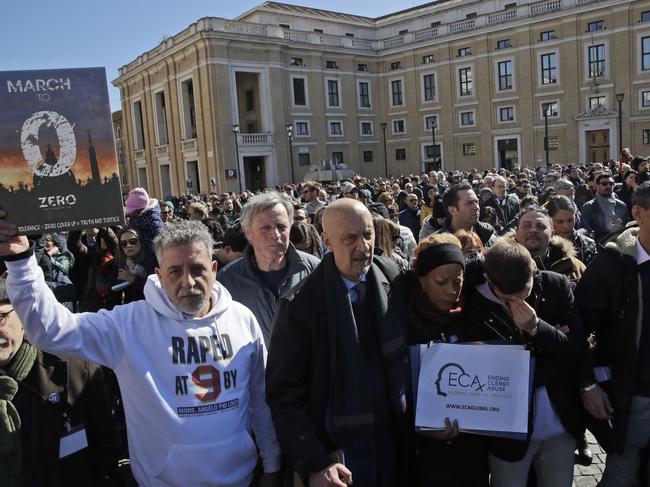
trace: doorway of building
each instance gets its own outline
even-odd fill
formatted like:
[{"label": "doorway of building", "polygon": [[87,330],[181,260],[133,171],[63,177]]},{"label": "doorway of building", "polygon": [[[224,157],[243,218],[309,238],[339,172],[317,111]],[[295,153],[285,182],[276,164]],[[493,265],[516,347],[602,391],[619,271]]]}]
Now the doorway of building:
[{"label": "doorway of building", "polygon": [[586,132],[589,162],[603,162],[608,160],[610,152],[609,139],[609,130],[596,130]]},{"label": "doorway of building", "polygon": [[244,157],[244,169],[245,173],[246,189],[253,191],[260,190],[266,187],[265,164],[265,157],[259,156],[253,157]]},{"label": "doorway of building", "polygon": [[518,156],[519,153],[518,148],[518,141],[515,137],[510,139],[501,139],[497,140],[497,149],[498,167],[511,171],[519,165]]},{"label": "doorway of building", "polygon": [[198,161],[187,161],[186,164],[187,177],[186,182],[186,187],[187,193],[200,193],[201,191],[200,185],[198,165]]}]

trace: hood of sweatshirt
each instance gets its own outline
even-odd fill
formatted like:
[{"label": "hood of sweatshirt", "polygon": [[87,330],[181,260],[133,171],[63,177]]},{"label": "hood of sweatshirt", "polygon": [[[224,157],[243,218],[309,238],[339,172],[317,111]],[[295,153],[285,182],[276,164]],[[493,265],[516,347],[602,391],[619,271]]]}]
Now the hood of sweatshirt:
[{"label": "hood of sweatshirt", "polygon": [[208,313],[204,316],[199,318],[181,311],[170,299],[162,285],[157,275],[153,274],[148,277],[144,290],[145,301],[160,314],[175,321],[195,322],[197,327],[207,321],[211,321],[219,318],[229,307],[232,301],[231,295],[223,285],[216,281],[213,284],[211,291],[211,307]]}]

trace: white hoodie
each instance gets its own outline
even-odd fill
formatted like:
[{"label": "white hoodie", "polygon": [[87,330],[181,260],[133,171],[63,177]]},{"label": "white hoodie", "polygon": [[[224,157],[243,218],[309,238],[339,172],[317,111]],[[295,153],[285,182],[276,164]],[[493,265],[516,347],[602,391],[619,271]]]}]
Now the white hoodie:
[{"label": "white hoodie", "polygon": [[169,299],[156,276],[150,276],[145,287],[145,300],[94,313],[72,314],[58,302],[44,281],[42,272],[33,256],[28,259],[6,263],[9,271],[6,283],[11,302],[22,322],[30,342],[38,348],[65,357],[78,358],[105,365],[115,371],[121,389],[127,425],[132,471],[139,484],[147,486],[249,486],[257,459],[257,451],[250,433],[254,431],[267,473],[280,470],[280,454],[265,397],[264,374],[266,351],[259,326],[250,310],[232,299],[225,287],[215,281],[212,292],[212,309],[204,318],[196,318],[183,314]]}]

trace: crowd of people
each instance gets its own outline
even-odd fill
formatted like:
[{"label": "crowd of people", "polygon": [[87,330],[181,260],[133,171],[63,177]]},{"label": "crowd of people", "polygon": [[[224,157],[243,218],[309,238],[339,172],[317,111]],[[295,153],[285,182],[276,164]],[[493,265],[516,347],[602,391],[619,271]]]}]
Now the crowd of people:
[{"label": "crowd of people", "polygon": [[[292,183],[256,192],[170,196],[160,202],[138,187],[125,195],[126,225],[26,237],[17,234],[16,223],[0,209],[0,456],[1,486],[124,485],[134,481],[145,486],[364,486],[570,487],[575,463],[589,465],[593,459],[584,434],[588,428],[608,455],[601,487],[648,485],[650,428],[650,305],[650,222],[650,174],[647,161],[624,150],[618,161],[507,170],[440,171],[389,178],[356,176],[348,181]],[[534,362],[526,439],[470,434],[454,415],[444,418],[444,430],[415,430],[420,351],[434,343],[516,344],[529,350]]]}]

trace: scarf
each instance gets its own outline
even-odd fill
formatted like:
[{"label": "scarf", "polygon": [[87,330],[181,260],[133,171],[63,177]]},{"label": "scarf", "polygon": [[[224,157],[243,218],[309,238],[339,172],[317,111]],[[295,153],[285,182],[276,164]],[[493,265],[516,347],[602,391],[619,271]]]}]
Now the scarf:
[{"label": "scarf", "polygon": [[449,342],[449,332],[453,325],[458,323],[458,318],[459,314],[455,309],[453,313],[447,312],[443,312],[435,308],[418,283],[409,301],[409,342],[413,344],[435,341]]},{"label": "scarf", "polygon": [[0,370],[0,471],[5,479],[2,484],[8,486],[19,485],[22,472],[22,447],[20,427],[21,421],[17,410],[12,402],[18,390],[18,384],[28,375],[34,364],[37,354],[37,350],[24,340],[21,346],[5,370]]}]

